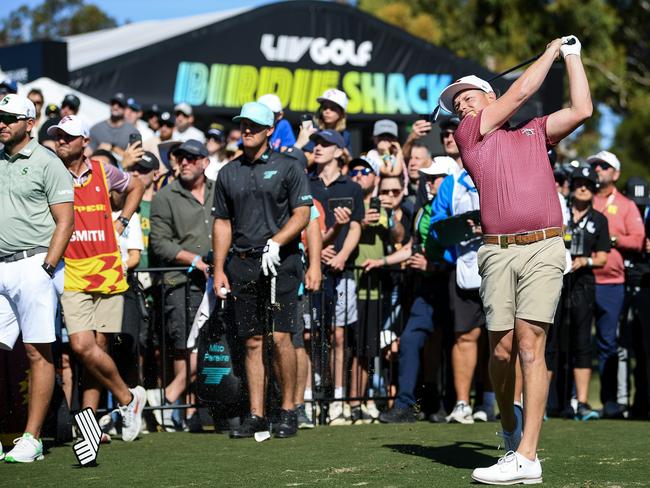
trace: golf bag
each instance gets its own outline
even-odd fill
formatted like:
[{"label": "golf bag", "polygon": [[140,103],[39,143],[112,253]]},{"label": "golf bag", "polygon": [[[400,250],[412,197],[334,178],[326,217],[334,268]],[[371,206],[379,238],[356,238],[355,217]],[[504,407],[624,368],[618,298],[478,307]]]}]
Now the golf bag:
[{"label": "golf bag", "polygon": [[239,415],[245,398],[245,391],[243,379],[245,375],[241,342],[237,341],[235,332],[230,330],[232,322],[228,309],[217,305],[211,312],[209,320],[200,329],[198,337],[197,376],[197,396],[199,401],[207,405],[212,413],[222,417],[234,417]]}]

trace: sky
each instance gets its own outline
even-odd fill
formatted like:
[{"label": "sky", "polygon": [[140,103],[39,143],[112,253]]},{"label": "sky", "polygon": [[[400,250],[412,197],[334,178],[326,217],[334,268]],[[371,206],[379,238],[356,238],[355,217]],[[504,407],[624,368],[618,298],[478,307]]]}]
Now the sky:
[{"label": "sky", "polygon": [[[252,7],[275,2],[271,0],[85,0],[86,4],[95,4],[121,24],[128,20],[132,22],[145,20],[170,18],[188,16],[204,13],[237,8]],[[17,0],[16,5],[26,5],[33,7],[41,4],[43,0]]]}]

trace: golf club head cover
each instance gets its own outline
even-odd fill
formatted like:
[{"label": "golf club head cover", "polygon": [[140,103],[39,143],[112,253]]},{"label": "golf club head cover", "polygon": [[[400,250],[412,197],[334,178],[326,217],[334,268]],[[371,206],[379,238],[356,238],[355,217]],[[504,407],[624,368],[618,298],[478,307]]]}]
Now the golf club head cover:
[{"label": "golf club head cover", "polygon": [[560,53],[564,59],[568,55],[575,55],[580,56],[581,50],[581,44],[577,37],[572,35],[562,37],[563,44],[560,49]]}]

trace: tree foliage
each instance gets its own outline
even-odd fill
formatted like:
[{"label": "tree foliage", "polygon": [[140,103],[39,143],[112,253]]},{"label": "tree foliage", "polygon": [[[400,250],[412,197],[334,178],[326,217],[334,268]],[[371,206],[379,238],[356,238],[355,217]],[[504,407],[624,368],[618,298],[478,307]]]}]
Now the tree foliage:
[{"label": "tree foliage", "polygon": [[88,32],[113,27],[117,25],[116,21],[95,5],[86,3],[82,0],[44,0],[43,3],[32,8],[25,5],[21,6],[10,12],[0,22],[0,45],[12,44],[34,40],[51,39],[59,39],[66,36]]},{"label": "tree foliage", "polygon": [[[650,2],[646,0],[434,0],[359,0],[358,4],[360,8],[421,38],[449,49],[460,56],[474,60],[495,71],[503,70],[542,51],[550,40],[563,35],[576,34],[583,44],[582,58],[588,73],[593,98],[596,104],[603,103],[623,117],[623,123],[619,126],[612,151],[621,155],[624,169],[628,162],[637,170],[650,175],[650,58],[650,44],[648,35],[650,23]],[[597,132],[598,113],[573,144],[580,157],[598,148],[600,143]]]}]

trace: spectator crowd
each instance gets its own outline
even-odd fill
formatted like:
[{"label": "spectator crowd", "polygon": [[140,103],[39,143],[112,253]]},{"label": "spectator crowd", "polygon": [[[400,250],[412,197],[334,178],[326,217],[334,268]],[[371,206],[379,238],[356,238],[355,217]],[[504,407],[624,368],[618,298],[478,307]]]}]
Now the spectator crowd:
[{"label": "spectator crowd", "polygon": [[[69,408],[109,409],[100,419],[104,443],[120,432],[126,441],[156,427],[168,431],[202,431],[207,421],[193,385],[201,379],[196,337],[201,313],[215,321],[233,322],[231,357],[240,364],[241,400],[234,410],[211,409],[216,429],[230,430],[232,437],[250,437],[270,417],[276,436],[289,437],[320,422],[335,425],[429,421],[467,424],[492,421],[498,416],[487,367],[489,357],[477,253],[483,242],[477,189],[465,169],[453,136],[460,121],[452,114],[438,121],[442,154],[432,153],[430,132],[438,130],[426,119],[415,120],[405,134],[392,119],[377,120],[361,151],[353,150],[346,114],[348,96],[332,88],[318,98],[319,110],[293,126],[285,117],[281,100],[271,93],[243,106],[232,125],[195,126],[193,107],[183,102],[167,112],[156,105],[147,108],[120,92],[111,97],[107,119],[87,129],[78,117],[83,111],[79,98],[69,93],[58,106],[43,107],[44,94],[33,88],[17,112],[18,101],[0,102],[0,131],[13,131],[12,124],[29,123],[28,142],[63,162],[74,182],[75,227],[64,255],[66,281],[58,306],[56,368]],[[649,184],[638,176],[619,182],[623,162],[606,150],[568,162],[548,148],[563,214],[566,263],[563,293],[548,337],[546,359],[551,387],[546,414],[586,421],[601,418],[650,418],[650,245],[648,226]],[[266,336],[265,314],[277,295],[279,310],[271,311],[273,366],[262,367]],[[591,407],[592,368],[599,372],[601,408]],[[275,376],[276,392],[269,392],[264,378]],[[279,242],[274,239],[294,224],[295,232]],[[272,198],[261,198],[266,185],[275,185]],[[222,313],[214,294],[234,313]],[[144,404],[155,408],[140,422]],[[9,257],[0,238],[0,261]],[[4,149],[0,162],[14,157]],[[515,398],[521,398],[521,385],[515,387]]]}]

